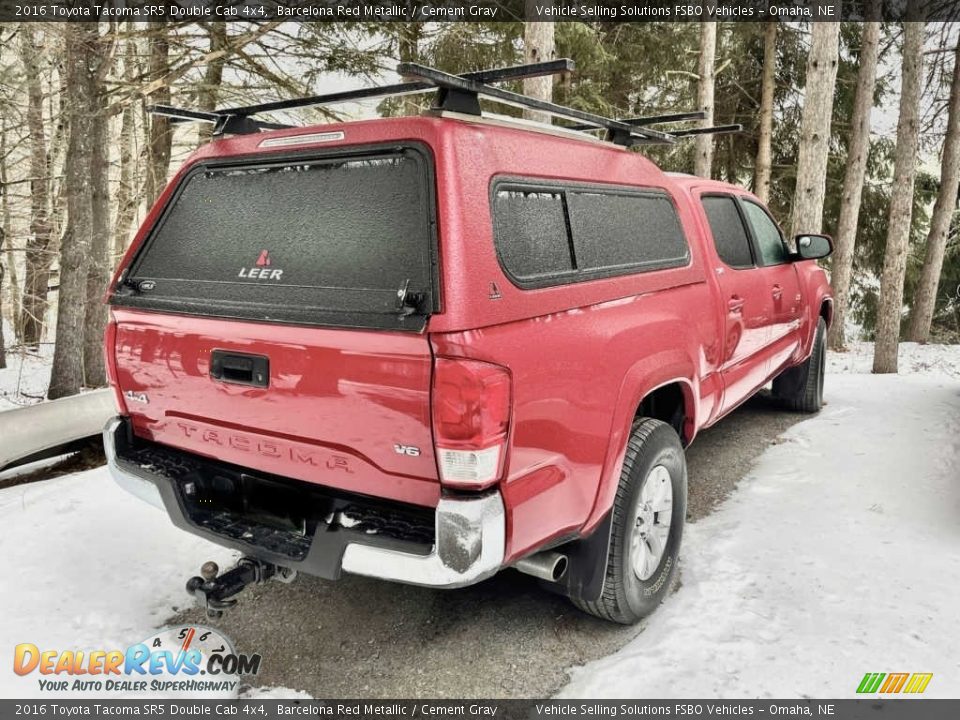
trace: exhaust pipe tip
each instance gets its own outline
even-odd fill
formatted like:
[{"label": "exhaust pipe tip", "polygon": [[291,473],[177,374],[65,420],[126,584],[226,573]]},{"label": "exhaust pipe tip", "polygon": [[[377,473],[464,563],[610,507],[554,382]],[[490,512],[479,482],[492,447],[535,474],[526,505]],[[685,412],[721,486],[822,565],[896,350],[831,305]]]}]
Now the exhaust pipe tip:
[{"label": "exhaust pipe tip", "polygon": [[514,568],[523,573],[548,582],[557,582],[562,579],[567,570],[569,562],[567,556],[557,552],[545,551],[525,558],[515,563]]},{"label": "exhaust pipe tip", "polygon": [[563,578],[568,568],[568,559],[566,555],[559,555],[559,556],[553,567],[553,580],[556,582]]}]

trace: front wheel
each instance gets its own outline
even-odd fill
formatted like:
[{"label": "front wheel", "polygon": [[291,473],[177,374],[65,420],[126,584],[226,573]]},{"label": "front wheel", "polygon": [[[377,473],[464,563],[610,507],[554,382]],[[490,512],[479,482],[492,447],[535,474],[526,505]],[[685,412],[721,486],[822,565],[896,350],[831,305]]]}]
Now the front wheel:
[{"label": "front wheel", "polygon": [[773,393],[788,409],[800,412],[815,413],[821,409],[823,402],[823,394],[826,350],[825,346],[826,324],[822,316],[818,322],[810,357],[802,364],[784,371],[773,381]]},{"label": "front wheel", "polygon": [[676,573],[687,503],[687,475],[684,452],[677,434],[669,424],[650,418],[640,418],[634,422],[614,503],[603,593],[596,602],[573,600],[580,609],[603,619],[624,624],[632,624],[654,611],[669,592]]}]

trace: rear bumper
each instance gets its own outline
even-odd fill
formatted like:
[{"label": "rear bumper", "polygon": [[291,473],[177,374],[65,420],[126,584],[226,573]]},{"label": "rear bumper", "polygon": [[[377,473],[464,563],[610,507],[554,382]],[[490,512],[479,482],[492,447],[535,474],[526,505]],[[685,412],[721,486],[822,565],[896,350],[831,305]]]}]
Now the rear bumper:
[{"label": "rear bumper", "polygon": [[[504,504],[498,491],[471,497],[442,497],[433,515],[432,543],[372,533],[354,519],[356,513],[372,512],[381,517],[394,511],[366,497],[337,494],[281,478],[267,478],[262,482],[301,488],[306,503],[323,509],[297,533],[243,522],[225,510],[215,512],[190,500],[197,487],[214,478],[219,482],[235,477],[248,481],[260,482],[238,468],[159,446],[152,447],[133,436],[128,419],[116,416],[108,421],[102,434],[110,473],[121,487],[148,503],[166,510],[176,527],[274,564],[330,579],[337,579],[342,572],[428,587],[453,588],[474,584],[496,573],[504,563],[506,526]],[[167,462],[151,461],[159,453]]]}]

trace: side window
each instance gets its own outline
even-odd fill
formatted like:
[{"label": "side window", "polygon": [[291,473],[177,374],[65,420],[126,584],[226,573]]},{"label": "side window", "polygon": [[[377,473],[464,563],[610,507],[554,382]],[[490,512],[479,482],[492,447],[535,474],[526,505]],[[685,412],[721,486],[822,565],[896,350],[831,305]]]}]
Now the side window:
[{"label": "side window", "polygon": [[659,195],[621,195],[612,193],[568,191],[567,198],[571,231],[574,242],[576,264],[579,269],[588,270],[645,265],[651,265],[661,268],[685,264],[688,257],[688,246],[675,209],[669,198]]},{"label": "side window", "polygon": [[497,249],[505,269],[514,277],[522,281],[535,281],[540,278],[571,272],[574,268],[567,232],[563,194],[557,191],[539,190],[501,189],[496,192],[494,214]]},{"label": "side window", "polygon": [[751,201],[746,200],[741,203],[746,215],[751,226],[757,243],[762,265],[766,266],[784,263],[788,261],[788,252],[778,227],[762,207]]},{"label": "side window", "polygon": [[735,268],[748,268],[754,265],[750,247],[750,241],[734,199],[729,196],[703,196],[701,201],[709,223],[718,255],[728,265]]},{"label": "side window", "polygon": [[524,287],[544,287],[617,275],[685,266],[690,260],[689,248],[675,207],[665,191],[598,186],[568,185],[512,181],[495,186],[493,201],[494,233],[497,252],[502,267],[517,284]]}]

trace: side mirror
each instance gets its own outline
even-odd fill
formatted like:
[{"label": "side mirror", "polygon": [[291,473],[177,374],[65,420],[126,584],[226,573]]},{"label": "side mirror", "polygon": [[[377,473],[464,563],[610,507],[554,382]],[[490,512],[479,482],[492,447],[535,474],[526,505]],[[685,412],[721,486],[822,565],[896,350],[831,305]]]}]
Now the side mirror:
[{"label": "side mirror", "polygon": [[820,259],[828,256],[832,253],[833,247],[832,240],[829,235],[817,234],[802,234],[795,237],[795,241],[797,249],[796,259],[803,260],[811,260]]}]

